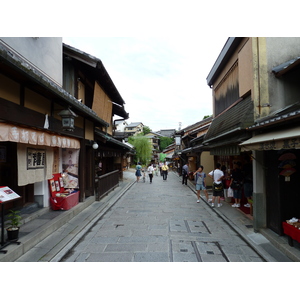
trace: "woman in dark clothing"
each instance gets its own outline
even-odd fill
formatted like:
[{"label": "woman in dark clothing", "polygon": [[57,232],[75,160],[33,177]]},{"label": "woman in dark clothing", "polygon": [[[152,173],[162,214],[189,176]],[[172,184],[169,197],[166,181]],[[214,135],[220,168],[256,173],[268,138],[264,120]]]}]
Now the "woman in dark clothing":
[{"label": "woman in dark clothing", "polygon": [[240,166],[241,168],[241,164],[242,163],[238,162],[234,164],[234,168],[231,175],[231,181],[230,185],[233,190],[234,197],[235,203],[231,206],[234,207],[240,207],[240,204],[242,196],[243,177],[243,176]]}]

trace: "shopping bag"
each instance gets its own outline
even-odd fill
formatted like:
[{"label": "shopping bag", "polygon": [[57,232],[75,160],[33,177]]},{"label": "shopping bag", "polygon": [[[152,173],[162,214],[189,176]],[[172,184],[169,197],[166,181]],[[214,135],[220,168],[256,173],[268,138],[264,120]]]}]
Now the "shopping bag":
[{"label": "shopping bag", "polygon": [[231,187],[229,187],[227,193],[227,197],[230,197],[228,198],[233,197],[233,191]]}]

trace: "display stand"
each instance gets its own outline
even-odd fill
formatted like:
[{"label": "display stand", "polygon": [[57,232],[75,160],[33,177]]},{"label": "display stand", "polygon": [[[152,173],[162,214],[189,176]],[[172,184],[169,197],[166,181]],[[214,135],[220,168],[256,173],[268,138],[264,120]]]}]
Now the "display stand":
[{"label": "display stand", "polygon": [[65,189],[64,187],[63,180],[60,173],[57,174],[53,174],[53,178],[49,180],[50,198],[50,205],[53,210],[68,210],[75,206],[79,203],[79,191],[74,189],[71,193],[67,191],[71,189]]},{"label": "display stand", "polygon": [[5,242],[4,236],[5,232],[4,229],[5,225],[4,220],[4,203],[10,202],[21,198],[20,196],[13,191],[8,187],[7,186],[5,187],[0,187],[0,194],[1,214],[1,240],[0,253],[7,253],[7,250],[3,250],[3,248],[7,247],[9,244],[14,243],[19,244],[21,243],[16,240],[8,241]]},{"label": "display stand", "polygon": [[300,230],[294,226],[291,225],[286,222],[282,222],[284,234],[286,234],[288,237],[288,242],[291,247],[295,246],[294,245],[293,242],[295,239],[299,244],[300,242]]}]

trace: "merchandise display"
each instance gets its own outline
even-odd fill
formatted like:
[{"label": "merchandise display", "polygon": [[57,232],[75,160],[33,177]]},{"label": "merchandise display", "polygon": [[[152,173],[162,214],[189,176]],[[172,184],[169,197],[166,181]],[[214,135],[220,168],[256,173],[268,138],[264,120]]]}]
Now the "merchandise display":
[{"label": "merchandise display", "polygon": [[293,246],[293,240],[294,240],[300,243],[300,220],[296,218],[293,218],[289,220],[286,220],[286,222],[282,222],[283,229],[284,235],[285,233],[288,237],[288,242],[290,246]]},{"label": "merchandise display", "polygon": [[50,200],[50,204],[52,209],[55,210],[68,210],[75,206],[79,203],[79,191],[75,189],[71,188],[64,188],[64,179],[61,175],[60,173],[56,174],[53,174],[53,178],[49,180]]}]

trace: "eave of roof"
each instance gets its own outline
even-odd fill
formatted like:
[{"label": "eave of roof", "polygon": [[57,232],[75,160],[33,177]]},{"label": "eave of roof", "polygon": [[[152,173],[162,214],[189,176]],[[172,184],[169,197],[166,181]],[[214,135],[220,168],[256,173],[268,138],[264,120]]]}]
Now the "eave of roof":
[{"label": "eave of roof", "polygon": [[242,41],[243,37],[230,37],[226,42],[217,59],[208,75],[206,79],[207,81],[208,86],[212,86],[216,78],[220,73],[234,52],[240,43]]},{"label": "eave of roof", "polygon": [[125,119],[128,119],[129,117],[129,113],[126,112],[123,106],[118,105],[114,103],[113,104],[113,114],[121,117]]},{"label": "eave of roof", "polygon": [[142,122],[133,122],[129,124],[125,127],[135,127],[141,124],[143,125]]},{"label": "eave of roof", "polygon": [[253,102],[249,96],[247,98],[239,100],[238,102],[227,110],[222,113],[214,119],[206,134],[204,138],[204,143],[207,143],[225,136],[245,129],[254,124],[253,106]]},{"label": "eave of roof", "polygon": [[106,141],[114,144],[128,149],[131,150],[131,147],[130,147],[122,142],[121,142],[117,140],[111,136],[107,134],[105,134],[99,130],[97,128],[95,131],[95,134],[105,139]]},{"label": "eave of roof", "polygon": [[118,91],[112,80],[100,59],[85,52],[66,44],[63,44],[64,54],[78,60],[87,65],[97,70],[97,74],[101,80],[100,79],[100,83],[102,83],[102,87],[105,91],[110,97],[112,101],[117,103],[121,105],[125,104],[125,102]]},{"label": "eave of roof", "polygon": [[273,68],[272,71],[275,75],[277,77],[279,77],[288,72],[300,64],[300,57],[297,57],[284,63],[279,65],[279,66]]},{"label": "eave of roof", "polygon": [[248,130],[254,130],[262,128],[267,127],[275,126],[282,123],[283,122],[291,121],[296,119],[300,120],[300,103],[298,102],[297,102],[273,113],[273,114],[259,121],[255,124],[251,126],[249,126]]},{"label": "eave of roof", "polygon": [[46,90],[48,90],[56,96],[63,100],[66,104],[72,106],[72,110],[76,110],[80,112],[84,115],[88,117],[98,124],[101,124],[102,126],[109,127],[109,124],[97,116],[97,114],[91,109],[82,103],[80,102],[57,84],[46,76],[31,64],[5,46],[4,44],[0,42],[0,59],[6,64],[15,69],[26,77],[40,85]]},{"label": "eave of roof", "polygon": [[193,143],[198,142],[203,140],[206,133],[203,133],[203,134],[191,140],[190,143]]},{"label": "eave of roof", "polygon": [[198,126],[202,126],[201,125],[204,124],[203,126],[206,126],[206,124],[211,122],[213,119],[212,115],[211,117],[206,118],[200,121],[186,127],[176,132],[176,134],[183,134],[187,131],[192,130],[191,132],[194,132],[194,130],[198,131],[198,128],[203,128]]}]

